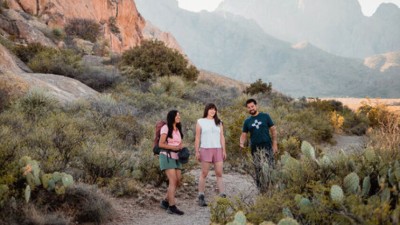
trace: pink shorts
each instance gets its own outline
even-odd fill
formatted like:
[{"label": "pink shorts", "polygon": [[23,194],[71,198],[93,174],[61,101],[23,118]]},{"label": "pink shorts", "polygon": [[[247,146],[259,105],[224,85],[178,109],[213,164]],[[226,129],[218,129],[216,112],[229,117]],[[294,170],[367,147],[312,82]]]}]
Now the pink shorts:
[{"label": "pink shorts", "polygon": [[210,163],[223,162],[223,153],[222,148],[200,148],[200,158],[201,162],[208,162]]}]

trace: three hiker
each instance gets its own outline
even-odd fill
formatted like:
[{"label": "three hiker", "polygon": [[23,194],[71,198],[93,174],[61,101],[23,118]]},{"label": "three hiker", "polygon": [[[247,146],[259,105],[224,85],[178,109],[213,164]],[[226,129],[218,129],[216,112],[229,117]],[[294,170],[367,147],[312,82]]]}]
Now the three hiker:
[{"label": "three hiker", "polygon": [[[195,142],[195,157],[201,164],[201,173],[199,179],[198,192],[198,204],[201,206],[207,206],[205,198],[205,186],[206,180],[211,164],[213,164],[217,181],[217,188],[221,197],[226,197],[222,179],[223,169],[223,162],[227,157],[225,145],[225,140],[222,121],[218,117],[218,111],[215,104],[210,103],[205,106],[203,117],[197,120]],[[168,178],[169,182],[168,190],[165,199],[161,201],[161,207],[167,210],[168,213],[181,215],[185,214],[175,206],[175,193],[180,184],[182,164],[179,161],[178,152],[183,149],[182,141],[183,137],[179,112],[176,110],[171,110],[167,116],[167,123],[160,130],[160,137],[158,146],[161,150],[159,155],[160,169],[165,172]],[[261,185],[262,166],[257,155],[263,155],[268,161],[271,166],[274,162],[274,154],[278,152],[276,127],[268,114],[257,111],[257,102],[253,99],[248,99],[245,104],[250,115],[244,122],[240,139],[240,147],[244,148],[248,133],[250,133],[250,145],[256,172],[256,184],[259,189]]]}]

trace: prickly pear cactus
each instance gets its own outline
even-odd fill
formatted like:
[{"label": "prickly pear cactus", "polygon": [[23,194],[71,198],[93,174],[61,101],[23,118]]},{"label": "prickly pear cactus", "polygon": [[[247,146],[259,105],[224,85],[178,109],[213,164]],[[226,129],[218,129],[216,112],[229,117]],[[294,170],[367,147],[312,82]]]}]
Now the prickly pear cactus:
[{"label": "prickly pear cactus", "polygon": [[282,209],[282,213],[285,217],[294,218],[294,217],[290,209],[286,207]]},{"label": "prickly pear cactus", "polygon": [[299,223],[295,220],[291,218],[283,218],[285,219],[281,219],[278,224],[279,225],[299,225]]},{"label": "prickly pear cactus", "polygon": [[391,196],[390,190],[387,186],[385,189],[384,188],[380,195],[381,197],[381,201],[384,202],[389,202],[390,200],[390,194]]},{"label": "prickly pear cactus", "polygon": [[337,185],[333,185],[330,190],[330,196],[333,202],[338,203],[342,203],[344,199],[344,195],[343,191],[341,187]]},{"label": "prickly pear cactus", "polygon": [[234,221],[227,223],[227,225],[246,225],[247,221],[246,217],[242,211],[239,211],[235,214]]},{"label": "prickly pear cactus", "polygon": [[298,206],[300,210],[301,213],[305,213],[305,214],[310,212],[314,209],[312,209],[312,205],[311,201],[307,198],[305,198],[303,197],[298,204]]},{"label": "prickly pear cactus", "polygon": [[355,194],[357,193],[359,189],[359,185],[360,179],[358,175],[354,172],[352,172],[345,177],[343,182],[344,188],[347,194]]},{"label": "prickly pear cactus", "polygon": [[366,197],[367,196],[369,195],[370,189],[371,187],[370,178],[371,177],[367,176],[363,179],[362,190],[362,195]]},{"label": "prickly pear cactus", "polygon": [[30,200],[31,194],[31,190],[30,185],[27,185],[24,192],[24,195],[26,203],[28,203]]},{"label": "prickly pear cactus", "polygon": [[378,158],[376,154],[374,149],[370,148],[367,148],[364,153],[365,159],[366,157],[367,162],[375,162]]},{"label": "prickly pear cactus", "polygon": [[35,189],[37,186],[41,185],[40,174],[41,171],[39,165],[37,161],[33,160],[29,157],[27,156],[23,156],[19,161],[19,166],[21,167],[21,171],[22,175],[26,178],[28,185],[33,189]]},{"label": "prickly pear cactus", "polygon": [[323,168],[330,168],[333,164],[332,160],[327,156],[324,155],[323,157],[318,160],[319,165]]},{"label": "prickly pear cactus", "polygon": [[308,158],[312,160],[316,160],[315,151],[311,144],[309,142],[305,141],[303,141],[301,145],[301,150],[304,155]]}]

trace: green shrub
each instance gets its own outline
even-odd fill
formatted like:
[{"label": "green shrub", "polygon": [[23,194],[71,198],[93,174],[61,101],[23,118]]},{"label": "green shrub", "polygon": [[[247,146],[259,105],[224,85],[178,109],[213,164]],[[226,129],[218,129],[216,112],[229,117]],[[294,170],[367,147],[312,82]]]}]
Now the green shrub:
[{"label": "green shrub", "polygon": [[59,40],[59,41],[64,39],[66,34],[65,35],[64,31],[58,28],[56,28],[52,29],[52,32],[51,32],[53,39],[58,40]]},{"label": "green shrub", "polygon": [[261,81],[263,80],[259,79],[253,83],[251,83],[249,87],[248,86],[244,92],[245,93],[251,95],[255,95],[259,93],[264,94],[269,94],[272,90],[272,84],[270,81],[269,84],[263,82]]},{"label": "green shrub", "polygon": [[[180,53],[175,50],[166,47],[164,43],[160,41],[143,41],[141,45],[126,51],[123,53],[121,63],[120,65],[122,69],[127,66],[131,66],[136,69],[140,69],[149,74],[153,74],[158,77],[165,76],[173,76],[171,75],[181,76],[189,80],[196,80],[199,72],[194,66],[188,64],[188,60],[183,57]],[[124,73],[130,77],[135,77],[135,74],[129,74],[127,70],[126,72]],[[154,75],[143,76],[139,76],[142,80],[148,77],[152,77]],[[135,69],[131,69],[132,73],[135,73]]]},{"label": "green shrub", "polygon": [[34,72],[41,73],[47,73],[63,75],[70,77],[76,77],[81,71],[82,67],[80,63],[81,57],[70,50],[45,49],[37,54],[29,61],[28,65]]},{"label": "green shrub", "polygon": [[64,28],[67,35],[74,36],[93,42],[93,43],[96,42],[97,37],[101,36],[100,35],[100,26],[96,21],[89,19],[77,18],[75,18],[68,21]]},{"label": "green shrub", "polygon": [[42,44],[38,43],[28,43],[26,46],[22,45],[17,45],[12,49],[15,55],[24,62],[27,63],[28,63],[39,53],[45,51],[52,51],[53,49],[49,47],[43,46]]}]

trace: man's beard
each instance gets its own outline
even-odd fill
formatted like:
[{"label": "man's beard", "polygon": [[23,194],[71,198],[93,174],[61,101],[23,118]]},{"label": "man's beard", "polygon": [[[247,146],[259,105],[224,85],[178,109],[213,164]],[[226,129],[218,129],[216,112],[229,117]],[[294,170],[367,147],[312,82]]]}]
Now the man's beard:
[{"label": "man's beard", "polygon": [[251,110],[248,112],[252,115],[255,115],[257,112],[257,110]]}]

